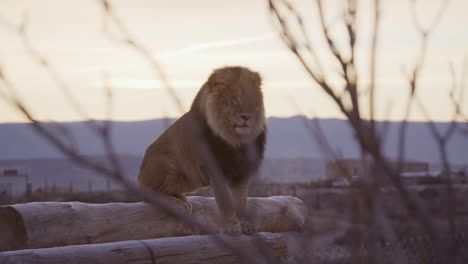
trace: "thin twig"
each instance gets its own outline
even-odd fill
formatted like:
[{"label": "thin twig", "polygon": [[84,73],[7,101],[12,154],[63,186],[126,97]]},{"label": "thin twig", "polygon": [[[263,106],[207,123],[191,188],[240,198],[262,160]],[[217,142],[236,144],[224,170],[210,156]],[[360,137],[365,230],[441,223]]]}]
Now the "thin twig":
[{"label": "thin twig", "polygon": [[[183,104],[169,80],[163,68],[150,51],[134,37],[123,22],[120,16],[116,13],[115,9],[108,0],[99,0],[103,9],[105,17],[109,19],[107,20],[103,17],[103,23],[110,21],[114,24],[120,33],[123,37],[122,41],[138,53],[149,63],[152,68],[155,75],[156,79],[160,80],[173,101],[177,108],[180,113],[185,113],[185,108]],[[107,29],[107,27],[103,27],[104,32],[110,37],[112,37],[111,33]]]}]

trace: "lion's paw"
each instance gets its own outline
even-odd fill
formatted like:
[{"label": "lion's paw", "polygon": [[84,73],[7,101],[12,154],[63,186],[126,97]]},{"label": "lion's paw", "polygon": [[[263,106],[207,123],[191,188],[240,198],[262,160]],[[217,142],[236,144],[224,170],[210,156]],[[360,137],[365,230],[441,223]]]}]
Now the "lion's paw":
[{"label": "lion's paw", "polygon": [[249,222],[242,222],[241,224],[241,228],[243,233],[249,235],[255,234],[257,231],[257,227],[253,224]]},{"label": "lion's paw", "polygon": [[223,233],[232,236],[240,236],[242,233],[242,228],[240,224],[241,223],[237,223],[230,225],[226,225],[223,229]]}]

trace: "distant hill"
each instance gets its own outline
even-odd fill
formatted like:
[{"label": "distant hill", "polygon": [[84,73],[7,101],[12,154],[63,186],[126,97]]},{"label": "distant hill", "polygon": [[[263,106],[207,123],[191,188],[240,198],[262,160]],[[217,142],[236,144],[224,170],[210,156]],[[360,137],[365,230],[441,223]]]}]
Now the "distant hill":
[{"label": "distant hill", "polygon": [[[87,191],[90,185],[94,192],[118,188],[117,184],[111,182],[94,172],[81,168],[65,157],[34,132],[30,124],[0,124],[0,168],[11,167],[26,169],[34,189],[47,187],[68,188],[71,184],[75,190]],[[277,182],[307,182],[311,180],[323,179],[325,175],[325,161],[328,157],[323,154],[315,139],[304,127],[304,122],[311,122],[303,117],[268,118],[268,140],[265,160],[258,179]],[[133,122],[112,122],[112,138],[126,175],[136,182],[139,167],[146,147],[173,121],[168,119]],[[435,143],[425,123],[411,121],[408,125],[407,142],[407,159],[426,161],[433,165],[439,163],[439,154]],[[335,119],[319,119],[318,121],[332,148],[346,158],[359,158],[360,152],[347,121]],[[81,153],[102,164],[106,164],[103,147],[98,137],[88,127],[86,122],[61,123],[72,133],[72,139],[68,140],[69,144],[75,145]],[[453,137],[448,147],[450,162],[456,164],[468,164],[468,141],[466,136],[457,133]],[[387,135],[384,145],[387,157],[397,157],[399,122],[379,122],[378,127],[388,127]],[[44,123],[45,127],[62,136],[55,123]],[[436,123],[442,131],[448,127],[448,123]]]},{"label": "distant hill", "polygon": [[[304,127],[304,122],[310,122],[303,117],[296,116],[288,118],[268,118],[268,140],[266,156],[273,159],[288,158],[322,159],[326,157],[316,143],[315,139]],[[33,131],[30,124],[0,124],[0,160],[30,159],[59,158],[64,158],[61,154]],[[112,122],[112,138],[116,149],[119,154],[141,157],[148,145],[156,139],[173,119],[160,119],[155,120],[132,122]],[[439,162],[440,157],[434,140],[425,122],[408,122],[406,150],[407,158],[435,163]],[[347,121],[336,119],[318,119],[319,123],[325,133],[330,145],[344,157],[349,158],[356,158],[360,155],[359,150]],[[105,153],[103,147],[98,138],[87,126],[86,122],[60,123],[72,132],[73,140],[69,140],[70,144],[75,144],[83,155],[101,155]],[[452,138],[448,147],[449,158],[452,163],[463,164],[468,164],[468,137],[457,132]],[[379,127],[388,126],[387,136],[385,142],[385,152],[388,157],[397,157],[398,135],[399,122],[378,122]],[[47,128],[60,133],[57,129],[57,124],[51,123],[43,123]],[[436,123],[437,127],[443,131],[448,127],[449,123]]]}]

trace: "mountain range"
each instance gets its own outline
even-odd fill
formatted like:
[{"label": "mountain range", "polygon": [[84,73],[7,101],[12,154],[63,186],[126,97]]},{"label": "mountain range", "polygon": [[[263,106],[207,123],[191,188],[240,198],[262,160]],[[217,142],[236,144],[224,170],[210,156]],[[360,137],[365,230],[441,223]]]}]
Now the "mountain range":
[{"label": "mountain range", "polygon": [[[327,159],[316,138],[306,127],[307,122],[313,121],[301,116],[285,118],[269,117],[268,122],[268,135],[266,153],[266,158],[273,159],[291,159],[296,158]],[[5,123],[0,125],[0,160],[6,160],[51,159],[64,158],[64,156],[34,131],[31,124],[25,123]],[[143,156],[146,147],[154,141],[175,119],[158,119],[145,121],[125,122],[112,122],[111,136],[117,153],[122,155]],[[62,131],[70,131],[66,141],[75,146],[84,155],[104,155],[105,151],[99,136],[89,128],[88,122],[42,123],[45,127],[62,137],[66,134]],[[437,163],[441,160],[436,142],[425,122],[409,122],[407,127],[406,148],[406,159]],[[351,128],[346,120],[334,119],[316,119],[332,149],[344,158],[360,158],[360,151]],[[456,164],[468,164],[468,136],[456,131],[451,138],[447,146],[447,150],[450,162]],[[401,122],[377,122],[377,127],[381,129],[386,128],[384,150],[387,157],[397,157],[399,140],[398,133]],[[449,127],[449,123],[434,123],[442,133]],[[94,121],[100,123],[106,121]],[[462,126],[468,126],[464,122]]]},{"label": "mountain range", "polygon": [[[289,118],[268,118],[268,136],[265,160],[259,173],[260,179],[272,182],[306,182],[326,178],[326,161],[329,157],[325,155],[312,132],[305,127],[313,121],[319,124],[331,148],[344,158],[359,158],[360,152],[352,131],[345,120],[333,119],[322,119],[310,120],[303,117],[296,116]],[[16,168],[25,172],[33,189],[58,187],[83,191],[96,190],[113,190],[120,188],[117,184],[104,178],[96,172],[79,166],[58,151],[34,131],[31,124],[10,123],[12,124],[0,124],[0,169]],[[135,122],[111,122],[111,129],[112,140],[119,157],[125,175],[135,182],[145,148],[154,141],[175,119],[161,119]],[[42,123],[43,126],[65,140],[69,144],[75,146],[84,156],[102,164],[108,163],[102,143],[98,135],[90,128],[88,122]],[[428,162],[434,170],[440,169],[439,154],[436,143],[428,128],[427,123],[417,122],[410,122],[407,129],[406,150],[406,159]],[[459,166],[468,164],[468,141],[466,136],[456,131],[448,144],[447,151],[450,162]],[[387,157],[397,157],[398,131],[401,124],[397,122],[380,122],[376,125],[382,130],[386,128],[384,147]],[[441,132],[448,129],[449,123],[437,123],[436,125]],[[13,190],[22,187],[24,183],[20,180],[12,185]],[[96,123],[103,124],[103,120]]]}]

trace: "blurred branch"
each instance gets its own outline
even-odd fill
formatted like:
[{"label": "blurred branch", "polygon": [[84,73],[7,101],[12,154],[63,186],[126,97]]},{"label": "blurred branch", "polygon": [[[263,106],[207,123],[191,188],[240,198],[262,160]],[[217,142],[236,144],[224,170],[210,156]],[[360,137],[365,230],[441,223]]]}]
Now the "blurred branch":
[{"label": "blurred branch", "polygon": [[[29,24],[29,16],[26,12],[23,16],[20,24],[16,26],[14,24],[6,22],[2,24],[7,28],[11,30],[18,35],[27,55],[42,68],[64,96],[78,115],[85,120],[87,120],[86,124],[90,127],[92,131],[100,131],[102,130],[96,122],[90,118],[86,110],[75,96],[72,91],[71,87],[67,83],[59,72],[46,56],[39,51],[34,45],[32,40],[28,36],[27,32]],[[31,116],[31,111],[27,111],[17,90],[18,89],[13,88],[13,84],[8,80],[3,73],[1,77],[5,83],[5,86],[8,88],[12,98],[7,99],[7,101],[12,101],[16,107],[22,107],[22,113],[28,112]],[[75,140],[71,131],[67,128],[59,123],[53,123],[60,135],[65,136],[65,139],[73,143]],[[36,120],[30,116],[26,119],[36,122]],[[6,94],[1,96],[5,98]],[[4,17],[2,20],[7,21]],[[58,136],[54,135],[59,140]],[[49,133],[53,133],[50,130]]]},{"label": "blurred branch", "polygon": [[[269,0],[270,14],[276,18],[279,23],[278,31],[290,50],[298,59],[302,64],[305,70],[310,74],[313,79],[332,99],[347,118],[354,131],[359,143],[364,150],[376,156],[381,157],[381,161],[385,161],[380,153],[380,145],[375,133],[369,133],[369,127],[361,118],[358,110],[359,106],[357,102],[357,86],[354,80],[357,80],[357,72],[355,79],[345,78],[347,90],[350,97],[351,104],[350,109],[345,108],[342,98],[338,97],[332,88],[327,82],[324,76],[318,74],[306,61],[303,55],[299,51],[298,42],[296,37],[291,30],[286,15],[281,14],[279,3],[291,10],[293,7],[285,0]],[[354,48],[355,35],[352,31],[354,27],[352,24],[355,19],[354,17],[355,12],[354,3],[352,0],[347,14],[352,17],[345,20],[346,24],[351,36],[349,43],[351,50]],[[291,12],[289,15],[293,16],[296,21],[303,21],[298,12]],[[400,191],[405,192],[404,187],[396,180]],[[298,26],[302,28],[301,32],[305,32],[304,25],[300,22]],[[323,32],[329,31],[324,24],[322,24]],[[353,65],[354,59],[350,59],[347,63]],[[397,179],[399,176],[392,172],[393,178]],[[337,53],[336,48],[330,47],[331,51]],[[376,4],[374,12],[378,12]],[[319,7],[322,2],[318,2]],[[334,43],[331,39],[329,43]],[[353,68],[355,66],[346,66]],[[343,56],[337,55],[341,58]]]},{"label": "blurred branch", "polygon": [[[103,73],[103,89],[106,95],[106,113],[109,120],[105,121],[102,126],[93,121],[87,123],[91,130],[96,133],[104,147],[106,157],[110,162],[110,166],[97,162],[80,154],[76,146],[68,144],[69,138],[63,140],[57,135],[45,127],[43,123],[39,122],[17,92],[18,90],[5,74],[0,64],[0,81],[6,88],[7,93],[0,90],[0,96],[21,113],[31,124],[36,133],[42,137],[55,148],[78,165],[106,177],[113,179],[134,195],[150,203],[154,206],[163,210],[171,216],[178,218],[202,232],[210,233],[209,229],[202,223],[196,221],[187,214],[176,209],[157,193],[141,188],[125,177],[124,170],[112,141],[111,132],[111,120],[113,105],[113,98],[112,89],[108,81],[107,75]],[[28,55],[44,68],[57,86],[65,95],[76,111],[85,119],[89,119],[87,113],[78,100],[71,92],[70,88],[49,60],[34,47],[26,32],[28,23],[27,16],[25,16],[20,26],[14,28],[15,32],[19,35]],[[126,36],[126,43],[140,52],[152,64],[153,68],[162,79],[163,83],[169,90],[180,111],[184,111],[181,102],[171,87],[160,66],[147,50],[132,38],[125,26],[115,14],[107,1],[102,1],[107,16],[112,19],[121,32]],[[238,245],[230,242],[221,236],[213,235],[209,237],[234,253],[245,263],[258,263],[259,259],[254,258],[242,250]],[[256,246],[264,253],[263,257],[270,263],[276,263],[277,261],[268,251],[260,237],[255,236]],[[66,131],[65,135],[73,135],[64,127],[60,127],[59,131]]]},{"label": "blurred branch", "polygon": [[356,120],[360,118],[357,88],[357,76],[355,64],[355,43],[357,35],[356,20],[356,1],[352,0],[347,1],[347,8],[344,15],[344,21],[348,36],[350,52],[350,58],[344,60],[344,56],[337,48],[335,42],[331,37],[329,33],[329,29],[325,23],[325,18],[323,10],[322,0],[317,0],[316,2],[319,13],[319,17],[320,19],[322,32],[327,41],[327,46],[332,54],[340,64],[342,71],[342,77],[344,78],[346,85],[344,91],[348,93],[350,97],[352,106],[351,110],[349,110],[352,114],[352,118]]},{"label": "blurred branch", "polygon": [[[203,223],[197,222],[186,213],[178,211],[169,203],[160,197],[160,195],[152,191],[143,189],[136,185],[125,177],[124,172],[114,148],[109,134],[101,131],[101,140],[105,147],[106,155],[111,162],[111,167],[106,166],[83,156],[74,148],[68,146],[55,135],[44,127],[43,124],[37,121],[24,103],[17,97],[12,96],[9,98],[2,98],[9,102],[29,120],[35,131],[54,147],[78,165],[93,171],[103,176],[111,178],[120,184],[128,191],[140,198],[150,203],[157,208],[162,209],[171,216],[176,217],[184,221],[188,224],[206,233],[210,233],[210,230],[205,227]],[[258,259],[252,259],[247,253],[240,250],[239,247],[220,236],[212,235],[211,238],[240,257],[245,263],[257,263]],[[13,94],[17,90],[5,75],[2,74],[0,80]],[[259,238],[255,238],[258,247],[261,248],[263,245]],[[273,256],[267,255],[268,260]],[[273,262],[277,261],[273,259]]]},{"label": "blurred branch", "polygon": [[[424,66],[427,50],[429,36],[434,32],[435,28],[440,21],[443,14],[447,7],[450,0],[445,0],[441,2],[441,6],[435,16],[432,20],[428,27],[423,27],[418,17],[416,10],[416,0],[411,0],[411,8],[413,21],[421,40],[421,47],[419,57],[408,79],[410,86],[410,97],[407,110],[407,114],[415,97],[419,107],[426,119],[430,131],[436,142],[443,167],[443,173],[446,183],[446,187],[445,198],[447,210],[447,218],[449,229],[449,238],[445,239],[439,236],[438,255],[444,256],[444,262],[451,263],[455,261],[455,236],[456,232],[455,219],[455,214],[456,206],[453,187],[451,182],[450,173],[450,168],[447,150],[447,144],[455,131],[457,124],[458,109],[455,104],[456,110],[448,128],[443,134],[439,131],[422,102],[416,95],[419,77]],[[455,72],[451,64],[450,69],[452,81],[452,87],[450,93],[452,95],[456,89],[456,81]],[[401,139],[404,141],[404,136],[406,128],[406,120],[400,132]],[[404,147],[405,143],[401,141],[400,146],[400,154],[404,156]]]},{"label": "blurred branch", "polygon": [[55,84],[59,89],[65,96],[76,112],[83,118],[89,117],[88,113],[76,98],[72,91],[69,85],[64,80],[59,72],[46,56],[41,53],[38,49],[34,47],[33,43],[29,37],[27,33],[28,28],[29,24],[29,16],[26,12],[23,17],[20,25],[14,28],[13,29],[19,37],[28,55],[46,71],[48,75]]},{"label": "blurred branch", "polygon": [[[303,19],[287,0],[269,0],[270,15],[275,19],[278,32],[286,45],[299,61],[305,70],[312,78],[328,95],[348,120],[353,130],[363,152],[371,156],[376,166],[388,177],[391,183],[399,192],[402,203],[410,214],[421,223],[438,250],[437,257],[439,261],[450,259],[449,252],[445,250],[441,237],[426,208],[422,207],[402,184],[399,173],[404,156],[404,151],[407,122],[415,96],[419,75],[424,64],[427,50],[427,38],[440,20],[448,1],[444,1],[440,10],[429,27],[425,29],[419,26],[419,33],[422,39],[422,45],[420,53],[412,72],[409,76],[410,92],[404,119],[400,128],[399,157],[399,165],[396,170],[384,157],[381,147],[381,142],[374,126],[374,100],[376,89],[375,81],[377,60],[376,55],[379,27],[380,0],[374,1],[373,10],[374,23],[372,31],[370,68],[371,66],[370,101],[371,123],[361,119],[359,108],[358,77],[354,64],[354,47],[357,35],[355,26],[356,16],[356,2],[351,0],[347,1],[348,7],[343,20],[348,33],[348,47],[351,53],[349,60],[344,59],[343,55],[336,47],[335,41],[329,34],[329,29],[326,24],[321,0],[316,0],[322,33],[327,41],[329,52],[340,64],[343,72],[343,78],[346,84],[345,90],[347,93],[340,96],[336,94],[324,75],[322,67],[314,67],[305,60],[304,49],[309,51],[316,65],[320,65],[313,50],[311,51],[312,44],[307,42],[304,48],[297,39],[310,39],[304,37],[307,31],[302,23]],[[294,26],[301,28],[300,33],[293,34],[291,21],[298,21]],[[345,106],[343,102],[345,95],[352,104]],[[284,13],[281,9],[286,9],[289,13]],[[322,138],[318,135],[318,140],[327,140]],[[418,21],[416,16],[414,21]]]},{"label": "blurred branch", "polygon": [[[304,114],[301,119],[303,126],[308,134],[317,144],[322,152],[326,156],[328,160],[335,162],[343,176],[348,182],[351,186],[359,188],[368,193],[367,186],[362,183],[360,179],[353,178],[349,171],[338,161],[343,157],[336,152],[332,147],[324,132],[322,127],[318,118],[315,118],[314,114],[312,118],[310,118]],[[291,98],[290,99],[291,104],[295,106],[297,112],[302,113],[304,112],[299,106],[296,101]]]},{"label": "blurred branch", "polygon": [[[465,99],[465,94],[468,70],[468,57],[466,55],[463,63],[461,75],[459,85],[458,83],[459,88],[459,92],[458,96],[456,95],[457,91],[456,78],[454,69],[453,64],[450,64],[450,67],[452,75],[452,88],[449,94],[452,103],[455,109],[453,119],[458,120],[460,119],[465,122],[468,122],[468,115],[463,112],[463,106]],[[468,134],[468,124],[466,124],[466,127],[458,127],[459,131],[463,133]]]},{"label": "blurred branch", "polygon": [[[348,7],[344,18],[349,40],[350,58],[346,59],[337,48],[335,42],[329,34],[329,29],[325,22],[322,1],[316,0],[323,35],[327,41],[329,51],[341,65],[342,73],[346,85],[344,90],[349,96],[352,105],[348,108],[344,108],[343,98],[344,94],[337,97],[322,74],[323,70],[319,67],[318,72],[314,72],[313,68],[307,64],[305,59],[299,51],[300,47],[294,46],[298,43],[293,35],[285,17],[281,13],[278,6],[273,2],[279,2],[286,6],[288,10],[295,10],[289,2],[277,0],[279,1],[270,1],[270,13],[276,17],[280,26],[278,30],[289,48],[296,56],[313,79],[324,89],[348,119],[362,148],[380,157],[380,146],[373,120],[375,81],[376,53],[379,27],[380,2],[376,0],[374,4],[374,24],[371,57],[371,85],[370,83],[372,121],[369,128],[360,117],[357,85],[358,75],[355,67],[356,15],[356,1],[348,1]],[[304,125],[323,151],[336,162],[333,162],[352,186],[362,191],[358,194],[363,195],[366,205],[373,212],[378,205],[373,201],[380,195],[380,188],[369,181],[353,178],[346,167],[340,162],[338,157],[331,147],[317,119],[311,121],[303,119]],[[383,235],[390,241],[394,241],[396,236],[395,232],[389,221],[379,222],[383,227]],[[303,20],[297,11],[292,11],[291,15],[295,17],[303,35],[306,36]],[[356,210],[352,210],[352,222],[355,223],[359,217],[357,210],[359,206],[356,203],[355,195],[352,195],[354,206]],[[308,37],[306,47],[316,61],[315,51],[311,49],[312,45]],[[376,221],[387,217],[381,209],[372,220]],[[401,250],[397,250],[397,259],[403,264],[406,260]],[[405,193],[404,198],[412,199],[399,181],[397,186]],[[367,152],[363,152],[362,163],[365,168],[368,163],[365,158]],[[353,256],[358,256],[357,248],[353,247]],[[374,233],[377,233],[377,225],[373,223]],[[352,188],[351,193],[356,193]],[[409,206],[414,206],[414,201]]]},{"label": "blurred branch", "polygon": [[399,134],[399,148],[398,146],[399,168],[405,157],[406,136],[407,124],[416,93],[419,82],[419,76],[423,68],[426,58],[428,42],[428,39],[441,19],[444,12],[448,5],[449,0],[443,0],[437,14],[431,21],[430,25],[426,28],[422,26],[419,20],[416,9],[416,0],[411,0],[410,5],[411,15],[418,34],[421,41],[420,51],[415,64],[410,74],[407,74],[407,78],[409,83],[409,97],[406,105],[405,114],[400,127]]},{"label": "blurred branch", "polygon": [[411,11],[413,22],[418,32],[421,33],[424,38],[427,38],[434,30],[441,20],[442,17],[448,5],[451,0],[445,0],[441,1],[441,4],[436,14],[429,25],[429,26],[425,27],[421,24],[420,20],[417,14],[417,10],[416,5],[417,0],[412,0],[410,1],[411,7]]},{"label": "blurred branch", "polygon": [[[168,92],[177,108],[181,113],[185,112],[182,102],[169,81],[165,72],[157,60],[147,48],[133,36],[121,18],[116,12],[109,0],[100,0],[104,17],[103,22],[110,21],[115,27],[123,38],[121,39],[114,37],[108,29],[107,25],[105,23],[103,29],[105,34],[111,39],[115,41],[119,41],[124,43],[133,49],[143,57],[151,66],[156,76],[156,78],[160,80]],[[262,252],[266,251],[262,242],[263,241],[258,241],[257,245]],[[105,143],[106,147],[109,151],[113,151],[112,144],[106,140]],[[268,253],[263,256],[271,262],[276,262]],[[243,252],[236,252],[246,260],[249,260],[248,256]],[[116,160],[111,160],[113,165],[117,165]],[[200,227],[201,231],[204,227]]]},{"label": "blurred branch", "polygon": [[290,50],[297,58],[301,63],[306,71],[319,86],[334,100],[343,114],[348,117],[350,115],[345,107],[343,102],[339,96],[334,91],[328,83],[323,75],[324,74],[322,67],[314,49],[307,37],[305,37],[305,47],[309,52],[313,59],[317,69],[312,68],[301,54],[299,50],[300,47],[299,42],[291,30],[290,25],[286,19],[286,15],[282,15],[280,9],[280,5],[282,5],[288,9],[296,20],[301,30],[303,37],[307,36],[305,27],[302,18],[293,6],[287,0],[269,0],[269,7],[270,15],[277,19],[277,29],[280,34],[280,36]]},{"label": "blurred branch", "polygon": [[375,121],[375,100],[376,80],[377,63],[376,65],[377,57],[377,50],[378,40],[380,29],[380,0],[374,0],[373,4],[375,12],[374,13],[373,29],[372,33],[371,50],[371,56],[369,65],[370,69],[370,73],[369,96],[369,107],[371,127],[371,133],[376,134]]},{"label": "blurred branch", "polygon": [[115,41],[119,41],[124,43],[133,49],[138,53],[149,63],[152,68],[155,75],[156,79],[161,81],[163,85],[169,94],[180,113],[185,113],[185,108],[182,102],[168,79],[166,74],[160,64],[148,49],[131,34],[127,27],[123,22],[120,16],[116,13],[115,9],[109,0],[98,0],[101,4],[103,11],[104,18],[103,22],[111,21],[122,37],[122,39],[117,38],[113,36],[106,25],[104,23],[103,29],[104,33],[111,39]]},{"label": "blurred branch", "polygon": [[440,131],[436,124],[432,119],[429,113],[420,98],[416,98],[419,108],[427,120],[427,125],[434,139],[435,139],[443,168],[442,175],[444,177],[446,189],[445,192],[445,199],[447,211],[447,215],[446,215],[449,227],[449,237],[446,243],[449,251],[450,249],[453,256],[455,252],[455,237],[457,233],[457,229],[455,220],[456,214],[456,209],[455,194],[452,182],[450,165],[447,146],[450,140],[456,132],[459,125],[457,121],[460,114],[461,104],[458,102],[463,102],[464,86],[464,77],[466,70],[464,67],[460,84],[460,101],[456,101],[454,98],[457,88],[457,80],[453,64],[450,64],[449,67],[451,75],[451,80],[452,86],[449,93],[454,109],[454,113],[449,125],[445,131]]}]

